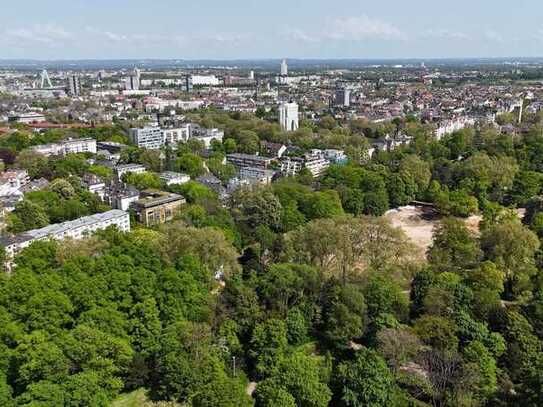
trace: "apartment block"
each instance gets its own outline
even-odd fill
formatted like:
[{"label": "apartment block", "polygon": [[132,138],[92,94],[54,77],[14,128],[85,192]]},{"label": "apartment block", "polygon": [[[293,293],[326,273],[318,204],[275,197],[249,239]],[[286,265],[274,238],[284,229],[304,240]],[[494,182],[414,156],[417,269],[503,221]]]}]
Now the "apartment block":
[{"label": "apartment block", "polygon": [[115,226],[121,231],[126,232],[130,232],[130,221],[128,213],[120,210],[110,210],[110,211],[80,218],[75,220],[65,222],[58,224],[49,225],[43,228],[28,231],[17,235],[13,237],[8,237],[0,238],[0,244],[5,247],[6,253],[8,257],[12,257],[17,253],[31,244],[36,241],[52,239],[57,240],[62,240],[67,238],[76,239],[81,239],[99,230],[105,229],[110,226]]}]

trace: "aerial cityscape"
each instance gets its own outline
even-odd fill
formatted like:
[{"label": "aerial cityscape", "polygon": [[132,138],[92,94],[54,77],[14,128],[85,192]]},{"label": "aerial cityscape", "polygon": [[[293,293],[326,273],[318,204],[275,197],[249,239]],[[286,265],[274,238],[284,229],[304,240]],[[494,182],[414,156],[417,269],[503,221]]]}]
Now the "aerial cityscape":
[{"label": "aerial cityscape", "polygon": [[39,13],[35,0],[6,8],[0,37],[0,407],[43,407],[336,407],[543,407],[543,45],[542,4],[529,0],[503,6],[487,1],[441,5],[425,0],[415,5],[392,0],[389,11],[382,4],[345,0],[335,3],[278,0],[264,16],[261,3],[238,0],[187,5],[169,0],[97,2],[55,0]]}]

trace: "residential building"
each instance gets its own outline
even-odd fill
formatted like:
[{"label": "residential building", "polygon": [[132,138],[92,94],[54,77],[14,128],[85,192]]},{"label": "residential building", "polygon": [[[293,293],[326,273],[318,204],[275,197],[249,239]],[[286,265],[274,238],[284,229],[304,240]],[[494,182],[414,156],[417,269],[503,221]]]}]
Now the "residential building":
[{"label": "residential building", "polygon": [[114,209],[106,212],[84,217],[78,219],[57,224],[50,225],[43,228],[28,231],[12,237],[5,237],[0,239],[0,245],[5,247],[7,256],[11,258],[17,253],[31,244],[36,241],[51,239],[60,240],[68,238],[77,239],[83,238],[99,230],[105,229],[110,226],[115,226],[121,231],[126,232],[130,232],[130,223],[129,214],[123,211]]},{"label": "residential building", "polygon": [[106,184],[102,179],[94,174],[87,173],[83,175],[82,180],[88,191],[98,196],[103,201],[105,200],[105,196]]},{"label": "residential building", "polygon": [[101,142],[97,142],[97,149],[100,150],[105,150],[112,154],[120,154],[122,150],[128,147],[126,144],[119,143],[117,142],[107,141],[103,141]]},{"label": "residential building", "polygon": [[46,120],[44,115],[43,113],[33,112],[26,112],[28,113],[13,114],[8,116],[8,122],[13,122],[25,124],[28,124],[44,122]]},{"label": "residential building", "polygon": [[343,164],[347,162],[348,161],[348,157],[347,156],[343,150],[333,149],[324,149],[326,150],[322,150],[322,155],[328,160],[332,163],[337,164]]},{"label": "residential building", "polygon": [[287,151],[287,147],[283,144],[279,143],[274,143],[265,141],[261,141],[260,144],[262,154],[263,153],[270,157],[279,158],[281,158],[286,151]]},{"label": "residential building", "polygon": [[69,75],[68,78],[68,84],[67,88],[68,92],[71,96],[79,96],[81,93],[81,88],[80,79],[78,75]]},{"label": "residential building", "polygon": [[286,59],[283,59],[281,63],[280,70],[280,75],[283,76],[288,76],[288,65]]},{"label": "residential building", "polygon": [[315,177],[321,176],[330,165],[330,161],[326,159],[324,153],[320,150],[316,150],[311,153],[306,154],[302,157],[285,157],[281,162],[281,173],[285,176],[296,176],[300,172],[302,168],[307,168],[311,173]]},{"label": "residential building", "polygon": [[241,167],[239,175],[241,179],[247,179],[255,183],[262,184],[266,185],[271,183],[273,178],[275,174],[275,171],[261,168],[253,167]]},{"label": "residential building", "polygon": [[132,128],[129,132],[129,136],[131,140],[136,146],[140,148],[155,149],[159,149],[163,146],[164,142],[164,137],[162,129],[158,127],[146,127],[142,128]]},{"label": "residential building", "polygon": [[220,200],[222,201],[228,198],[228,193],[226,189],[222,184],[221,180],[211,174],[207,174],[199,177],[195,181],[207,187],[216,192]]},{"label": "residential building", "polygon": [[175,185],[182,184],[186,183],[190,181],[190,176],[186,174],[182,173],[174,172],[164,172],[160,174],[160,179],[166,182],[166,185]]},{"label": "residential building", "polygon": [[22,169],[13,169],[0,174],[0,196],[10,195],[19,190],[30,182],[30,178],[27,171]]},{"label": "residential building", "polygon": [[297,130],[299,126],[298,109],[298,104],[294,102],[287,103],[282,103],[279,107],[279,122],[282,130],[287,131],[293,131]]},{"label": "residential building", "polygon": [[193,86],[218,86],[220,83],[218,78],[214,75],[192,75],[191,78],[191,82]]},{"label": "residential building", "polygon": [[138,201],[140,197],[140,194],[138,190],[132,186],[129,186],[122,183],[112,183],[106,188],[104,197],[104,201],[110,206],[115,209],[119,209],[124,211],[128,211],[132,203]]},{"label": "residential building", "polygon": [[56,143],[52,143],[43,145],[39,145],[31,147],[32,150],[46,156],[57,155],[63,155],[79,153],[89,153],[96,154],[97,150],[97,144],[96,140],[91,138],[73,139],[69,139]]},{"label": "residential building", "polygon": [[184,197],[180,195],[162,191],[150,190],[146,190],[141,193],[142,197],[137,201],[132,203],[131,207],[134,211],[138,221],[148,227],[151,226],[161,224],[173,220],[175,214],[186,201]]},{"label": "residential building", "polygon": [[135,68],[132,74],[128,76],[125,80],[125,90],[132,91],[136,91],[140,89],[140,80],[141,78],[139,69]]},{"label": "residential building", "polygon": [[167,128],[162,130],[163,134],[163,142],[170,145],[175,146],[180,142],[187,142],[190,136],[190,125],[185,125],[178,128]]},{"label": "residential building", "polygon": [[435,136],[437,140],[439,140],[446,135],[462,129],[469,126],[473,126],[475,123],[475,119],[462,116],[456,118],[444,121],[440,123],[438,127],[435,131]]},{"label": "residential building", "polygon": [[204,143],[205,148],[211,148],[211,142],[214,140],[222,142],[224,136],[224,132],[216,128],[210,129],[206,129],[200,127],[198,131],[194,130],[191,124],[191,137]]},{"label": "residential building", "polygon": [[147,171],[145,167],[143,165],[137,164],[120,164],[122,165],[118,165],[114,168],[117,175],[117,178],[120,180],[124,174],[131,173],[143,173]]},{"label": "residential building", "polygon": [[296,176],[301,170],[304,166],[304,159],[300,157],[284,157],[281,161],[281,172],[283,176]]},{"label": "residential building", "polygon": [[226,154],[226,161],[240,168],[247,167],[253,167],[267,169],[270,165],[274,159],[267,157],[263,157],[258,155],[254,155],[239,153],[234,153],[230,154]]},{"label": "residential building", "polygon": [[306,154],[304,157],[304,168],[308,169],[314,177],[318,177],[322,175],[326,169],[330,166],[330,161],[325,158],[322,154]]},{"label": "residential building", "polygon": [[335,105],[339,107],[349,107],[350,105],[350,95],[351,91],[343,86],[339,86],[336,88],[335,95]]}]

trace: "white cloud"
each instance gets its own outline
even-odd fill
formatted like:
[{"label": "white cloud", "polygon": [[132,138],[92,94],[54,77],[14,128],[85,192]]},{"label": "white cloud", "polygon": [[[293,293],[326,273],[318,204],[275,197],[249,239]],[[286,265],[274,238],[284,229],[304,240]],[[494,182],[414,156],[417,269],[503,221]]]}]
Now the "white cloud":
[{"label": "white cloud", "polygon": [[469,40],[471,37],[467,34],[462,32],[452,31],[445,29],[430,29],[423,32],[423,37],[430,38],[435,38],[455,40]]},{"label": "white cloud", "polygon": [[39,24],[32,26],[23,28],[5,29],[1,35],[5,42],[12,44],[18,47],[24,47],[38,45],[51,47],[60,46],[71,40],[74,36],[69,32],[60,26],[50,23],[48,24]]},{"label": "white cloud", "polygon": [[377,40],[406,40],[407,36],[404,32],[394,25],[388,22],[378,19],[372,18],[366,15],[352,17],[342,17],[330,18],[323,23],[322,29],[315,31],[308,31],[297,28],[289,28],[282,31],[282,36],[286,37],[295,41],[307,43],[317,43],[325,41],[354,41]]},{"label": "white cloud", "polygon": [[282,31],[281,34],[282,36],[296,41],[308,43],[318,43],[323,39],[318,35],[313,35],[299,29],[293,29],[289,28]]},{"label": "white cloud", "polygon": [[336,40],[355,40],[378,39],[406,39],[406,35],[397,27],[390,23],[379,19],[371,18],[366,15],[355,17],[345,17],[335,18],[327,21],[324,31],[325,37]]},{"label": "white cloud", "polygon": [[161,35],[143,33],[145,34],[122,33],[104,30],[94,27],[86,27],[86,33],[95,39],[100,37],[110,42],[118,44],[130,44],[146,46],[168,41],[174,41],[176,37],[172,37]]}]

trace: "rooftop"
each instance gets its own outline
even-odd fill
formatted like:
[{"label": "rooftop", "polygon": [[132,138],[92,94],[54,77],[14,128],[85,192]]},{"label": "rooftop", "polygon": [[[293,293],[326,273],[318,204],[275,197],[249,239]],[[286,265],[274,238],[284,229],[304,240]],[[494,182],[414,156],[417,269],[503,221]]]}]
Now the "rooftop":
[{"label": "rooftop", "polygon": [[143,197],[134,203],[135,206],[146,208],[157,206],[173,202],[180,201],[185,202],[185,198],[179,194],[171,193],[165,191],[153,190],[146,190],[142,192]]},{"label": "rooftop", "polygon": [[0,244],[3,246],[8,246],[15,243],[20,243],[31,240],[46,238],[47,236],[56,235],[85,226],[90,226],[94,224],[126,216],[127,213],[121,210],[114,209],[106,212],[96,214],[57,224],[54,224],[38,229],[31,230],[12,237],[6,237],[0,238]]}]

